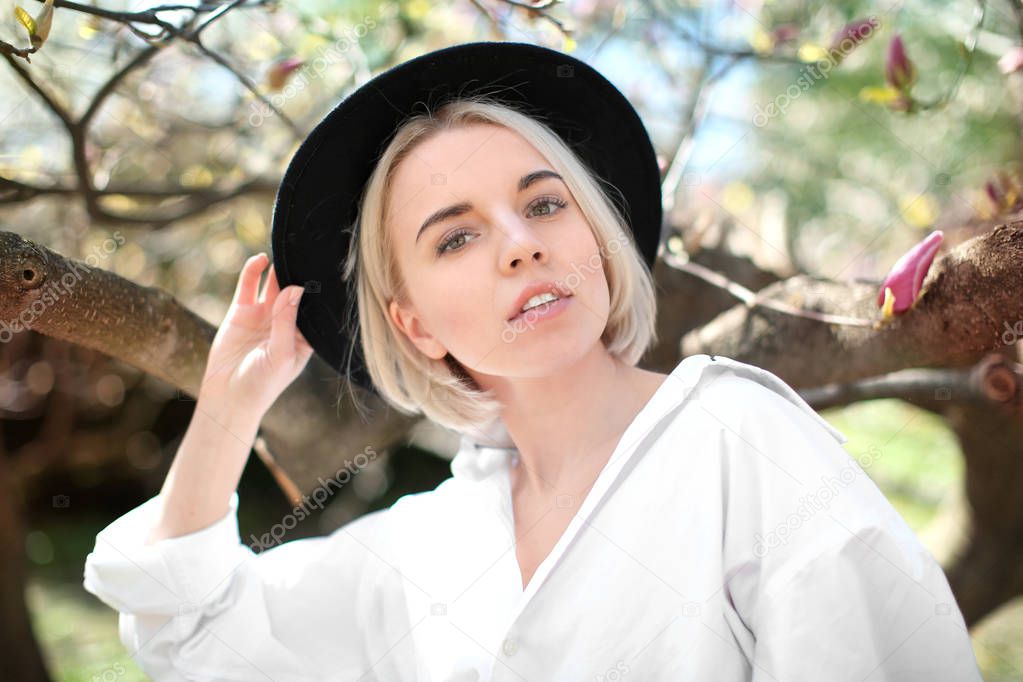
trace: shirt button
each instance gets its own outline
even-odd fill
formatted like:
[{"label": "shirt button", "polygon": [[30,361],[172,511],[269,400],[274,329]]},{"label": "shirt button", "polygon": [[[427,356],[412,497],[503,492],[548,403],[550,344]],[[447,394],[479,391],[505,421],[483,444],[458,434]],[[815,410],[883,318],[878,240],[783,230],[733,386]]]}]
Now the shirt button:
[{"label": "shirt button", "polygon": [[505,639],[502,646],[502,649],[506,656],[510,656],[514,655],[518,650],[519,646],[518,641],[514,637],[510,637]]}]

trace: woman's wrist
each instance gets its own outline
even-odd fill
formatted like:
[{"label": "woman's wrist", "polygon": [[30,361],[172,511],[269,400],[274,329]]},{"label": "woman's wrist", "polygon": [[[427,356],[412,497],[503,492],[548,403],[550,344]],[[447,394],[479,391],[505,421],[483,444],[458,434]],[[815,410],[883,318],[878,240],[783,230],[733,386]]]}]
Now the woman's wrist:
[{"label": "woman's wrist", "polygon": [[217,426],[241,438],[251,436],[253,440],[263,416],[263,411],[229,394],[210,391],[200,391],[196,404],[193,420],[198,419],[206,421],[213,427]]}]

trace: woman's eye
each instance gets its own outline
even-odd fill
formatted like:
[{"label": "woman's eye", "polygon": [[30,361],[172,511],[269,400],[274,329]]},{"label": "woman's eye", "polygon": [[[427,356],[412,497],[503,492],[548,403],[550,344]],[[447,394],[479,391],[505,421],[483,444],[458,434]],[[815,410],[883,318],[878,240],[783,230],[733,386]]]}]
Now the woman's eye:
[{"label": "woman's eye", "polygon": [[[551,209],[536,213],[533,209],[546,206],[554,206],[560,209],[567,206],[567,202],[555,196],[549,196],[538,199],[528,207],[527,212],[530,215],[536,217],[544,217],[552,215],[557,210]],[[439,244],[436,249],[437,255],[443,255],[449,251],[456,251],[460,249],[463,242],[458,242],[461,238],[471,236],[471,232],[461,228],[453,233]],[[455,248],[448,248],[452,246],[453,244]]]},{"label": "woman's eye", "polygon": [[458,250],[460,247],[453,249],[448,249],[448,246],[457,242],[460,238],[472,234],[468,231],[463,229],[457,231],[451,235],[440,244],[438,245],[437,250],[438,255],[442,255],[449,250]]},{"label": "woman's eye", "polygon": [[557,211],[552,209],[538,214],[533,214],[532,212],[534,208],[553,205],[563,209],[568,204],[557,197],[551,196],[549,197],[544,197],[538,200],[528,208],[532,215],[547,216],[552,214]]}]

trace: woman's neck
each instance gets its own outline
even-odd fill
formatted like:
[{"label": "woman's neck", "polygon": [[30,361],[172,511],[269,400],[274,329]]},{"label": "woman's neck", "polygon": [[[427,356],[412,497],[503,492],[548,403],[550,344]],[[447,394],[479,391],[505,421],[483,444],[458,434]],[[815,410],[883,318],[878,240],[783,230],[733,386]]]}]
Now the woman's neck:
[{"label": "woman's neck", "polygon": [[583,363],[555,379],[543,382],[531,382],[527,389],[516,391],[515,399],[505,401],[502,417],[505,426],[518,451],[518,461],[512,472],[512,481],[516,491],[532,496],[544,496],[556,489],[578,489],[586,483],[591,484],[608,460],[624,432],[666,379],[666,375],[629,366],[607,355],[608,360]]}]

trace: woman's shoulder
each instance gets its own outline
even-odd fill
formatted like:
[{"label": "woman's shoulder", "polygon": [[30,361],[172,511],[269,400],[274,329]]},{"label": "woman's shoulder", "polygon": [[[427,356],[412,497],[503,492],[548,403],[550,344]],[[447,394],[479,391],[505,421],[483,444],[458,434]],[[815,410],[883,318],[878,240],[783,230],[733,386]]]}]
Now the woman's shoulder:
[{"label": "woman's shoulder", "polygon": [[770,371],[720,355],[707,355],[694,362],[694,371],[681,372],[684,380],[673,399],[684,404],[665,429],[663,455],[676,463],[684,474],[708,480],[719,480],[724,496],[744,508],[733,511],[764,514],[765,506],[785,510],[795,505],[789,502],[837,476],[846,481],[856,478],[855,493],[847,491],[843,498],[851,500],[865,494],[875,503],[879,501],[877,491],[859,467],[844,445],[848,440],[845,435],[814,410],[791,386]]},{"label": "woman's shoulder", "polygon": [[747,551],[785,545],[786,550],[775,552],[779,558],[789,552],[811,555],[844,543],[854,534],[880,528],[897,537],[906,546],[918,546],[912,532],[867,472],[877,455],[876,447],[863,454],[846,450],[847,437],[818,414],[796,391],[770,371],[716,355],[722,369],[704,373],[697,417],[715,435],[714,463],[726,491],[728,534],[742,540]]},{"label": "woman's shoulder", "polygon": [[404,494],[393,502],[387,510],[389,531],[404,536],[424,532],[429,529],[452,524],[465,515],[468,504],[481,495],[480,485],[492,486],[493,481],[485,480],[478,483],[468,481],[456,475],[444,479],[431,489]]},{"label": "woman's shoulder", "polygon": [[706,355],[699,367],[699,376],[693,383],[690,397],[711,415],[717,417],[726,425],[739,428],[760,425],[784,424],[790,426],[795,422],[820,428],[841,445],[849,441],[845,435],[822,416],[788,383],[767,369],[720,355]]},{"label": "woman's shoulder", "polygon": [[374,566],[372,571],[363,571],[360,579],[375,584],[381,581],[388,583],[399,576],[383,569],[400,567],[406,563],[410,548],[445,527],[445,521],[450,519],[457,504],[448,483],[450,478],[431,490],[404,494],[387,506],[367,512],[346,522],[325,536],[288,542],[285,546],[313,541],[317,545],[315,557],[316,570],[320,573],[333,571],[336,564],[356,563]]}]

